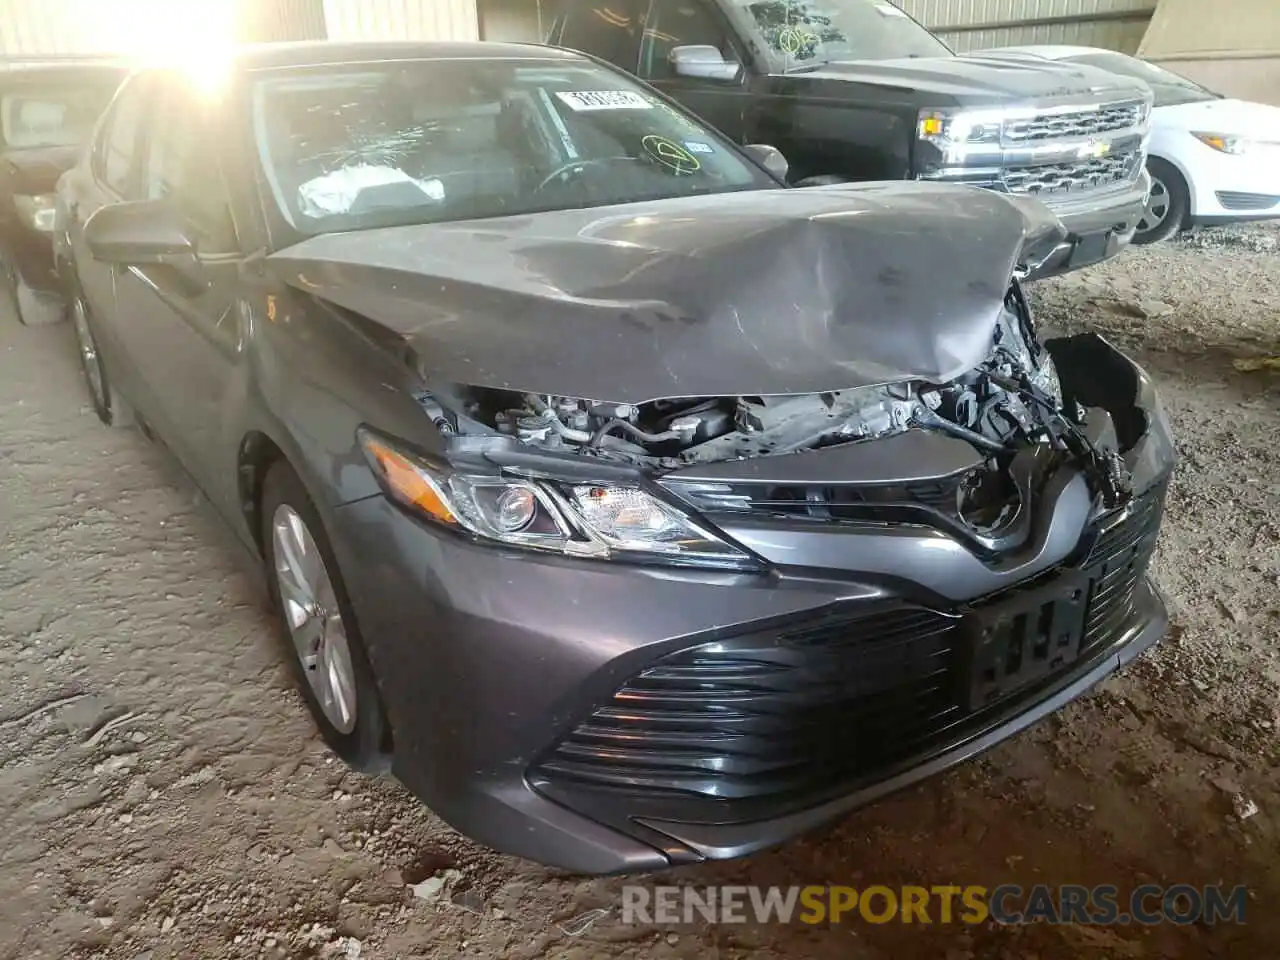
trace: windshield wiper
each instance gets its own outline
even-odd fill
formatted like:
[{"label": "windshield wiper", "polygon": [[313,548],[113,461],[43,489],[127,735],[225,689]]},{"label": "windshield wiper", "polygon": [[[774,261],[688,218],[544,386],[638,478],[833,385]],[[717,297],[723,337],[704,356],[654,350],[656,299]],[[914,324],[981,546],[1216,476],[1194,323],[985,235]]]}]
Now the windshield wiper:
[{"label": "windshield wiper", "polygon": [[790,66],[783,71],[784,74],[795,74],[812,72],[828,65],[832,61],[828,60],[820,61]]}]

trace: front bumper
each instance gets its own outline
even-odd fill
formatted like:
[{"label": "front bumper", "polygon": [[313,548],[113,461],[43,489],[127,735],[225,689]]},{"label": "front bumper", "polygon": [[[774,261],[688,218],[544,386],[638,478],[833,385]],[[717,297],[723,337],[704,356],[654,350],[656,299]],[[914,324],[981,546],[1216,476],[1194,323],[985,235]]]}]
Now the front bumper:
[{"label": "front bumper", "polygon": [[1182,151],[1184,160],[1193,161],[1186,168],[1191,204],[1191,224],[1209,225],[1265,219],[1280,218],[1280,149],[1265,150],[1253,155],[1233,156],[1216,151],[1196,141]]},{"label": "front bumper", "polygon": [[[1093,517],[1070,469],[1043,503],[1033,542],[1000,562],[938,563],[932,557],[958,559],[956,540],[923,527],[797,527],[788,545],[783,523],[760,523],[754,546],[775,564],[771,575],[706,572],[583,561],[473,545],[423,526],[378,495],[336,508],[332,538],[380,687],[395,741],[394,772],[428,806],[463,833],[506,852],[585,873],[635,871],[752,852],[976,754],[1056,709],[1156,641],[1166,626],[1165,606],[1145,575],[1174,451],[1149,385],[1133,367],[1104,345],[1077,358],[1096,380],[1108,379],[1102,356],[1125,366],[1129,380],[1115,388],[1148,417],[1147,430],[1126,456],[1138,487],[1150,491],[1145,512]],[[932,655],[973,659],[967,626],[1004,611],[1024,615],[1034,591],[1053,590],[1086,568],[1090,605],[1103,588],[1118,606],[1085,614],[1075,658],[993,698],[966,681],[962,710],[886,752],[850,743],[851,760],[830,776],[811,763],[778,787],[774,757],[760,745],[774,734],[761,729],[744,741],[716,724],[755,708],[816,760],[841,759],[837,734],[867,700],[926,677]],[[887,609],[919,625],[891,657],[845,641]],[[829,713],[806,715],[810,739],[789,723],[821,694]],[[788,658],[786,675],[763,676],[770,656]],[[946,675],[945,692],[961,694],[959,666]],[[843,538],[843,543],[804,541],[809,536]],[[1063,523],[1081,509],[1074,532]],[[1105,539],[1116,558],[1101,557]]]},{"label": "front bumper", "polygon": [[1137,179],[1116,190],[1074,198],[1041,197],[1045,204],[1061,221],[1068,232],[1068,246],[1053,263],[1046,264],[1041,275],[1058,275],[1107,260],[1115,256],[1130,243],[1144,214],[1151,187],[1150,174],[1144,169]]}]

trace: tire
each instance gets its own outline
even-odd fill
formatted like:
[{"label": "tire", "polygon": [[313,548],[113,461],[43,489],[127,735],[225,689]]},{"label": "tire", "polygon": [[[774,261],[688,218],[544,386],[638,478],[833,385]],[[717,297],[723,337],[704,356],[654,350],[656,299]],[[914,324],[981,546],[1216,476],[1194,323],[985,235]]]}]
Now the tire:
[{"label": "tire", "polygon": [[1152,192],[1145,211],[1131,242],[1136,245],[1145,245],[1168,240],[1182,229],[1187,220],[1189,211],[1189,190],[1183,177],[1173,165],[1157,157],[1148,157],[1147,166],[1152,179]]},{"label": "tire", "polygon": [[133,411],[112,388],[105,361],[98,349],[88,306],[82,295],[77,292],[72,294],[71,311],[82,372],[89,395],[96,414],[103,424],[109,426],[124,427],[134,425]]},{"label": "tire", "polygon": [[263,550],[269,595],[280,624],[288,656],[301,693],[326,744],[351,767],[364,773],[384,773],[390,769],[388,726],[355,615],[320,516],[297,474],[288,463],[280,459],[270,467],[264,480],[261,504]]}]

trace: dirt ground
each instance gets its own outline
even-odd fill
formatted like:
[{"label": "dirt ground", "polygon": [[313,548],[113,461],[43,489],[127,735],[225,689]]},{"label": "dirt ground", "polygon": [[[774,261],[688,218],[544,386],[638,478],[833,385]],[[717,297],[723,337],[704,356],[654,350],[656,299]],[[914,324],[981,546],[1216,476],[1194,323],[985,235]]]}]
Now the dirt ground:
[{"label": "dirt ground", "polygon": [[[1280,376],[1235,371],[1232,360],[1280,350],[1280,230],[1211,233],[1124,255],[1112,264],[1045,285],[1035,293],[1043,321],[1072,329],[1095,326],[1133,352],[1161,384],[1182,454],[1156,562],[1158,579],[1172,597],[1174,622],[1168,640],[1092,695],[981,759],[773,852],[736,863],[679,870],[662,882],[787,884],[1114,883],[1123,890],[1143,882],[1249,885],[1247,925],[1134,928],[848,925],[632,927],[619,922],[621,880],[568,877],[486,851],[453,834],[395,783],[349,774],[321,745],[290,682],[251,567],[167,455],[135,432],[103,429],[88,408],[67,326],[27,329],[0,318],[0,958],[491,957],[603,960],[607,958],[879,958],[1272,957],[1280,934],[1280,651]],[[416,898],[408,885],[434,876],[444,884],[428,899]]]}]

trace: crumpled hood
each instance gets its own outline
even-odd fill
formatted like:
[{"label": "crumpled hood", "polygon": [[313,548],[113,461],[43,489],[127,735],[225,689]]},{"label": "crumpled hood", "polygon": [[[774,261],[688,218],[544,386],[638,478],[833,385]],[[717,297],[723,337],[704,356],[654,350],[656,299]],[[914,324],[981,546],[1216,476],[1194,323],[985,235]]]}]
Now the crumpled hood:
[{"label": "crumpled hood", "polygon": [[800,76],[848,81],[903,89],[917,99],[931,94],[938,98],[953,98],[962,103],[1002,103],[1076,96],[1142,96],[1146,90],[1141,83],[1091,66],[1033,58],[957,56],[863,61],[836,61]]},{"label": "crumpled hood", "polygon": [[1046,252],[1066,235],[1059,222],[1034,200],[1017,202],[979,188],[913,183],[880,184],[746,192],[492,219],[317,236],[278,252],[266,261],[276,277],[404,335],[429,385],[455,383],[632,403],[667,397],[811,393],[910,379],[950,380],[989,356],[995,324],[1015,266],[1032,250]]}]

